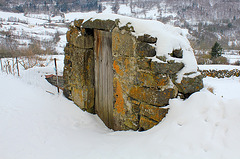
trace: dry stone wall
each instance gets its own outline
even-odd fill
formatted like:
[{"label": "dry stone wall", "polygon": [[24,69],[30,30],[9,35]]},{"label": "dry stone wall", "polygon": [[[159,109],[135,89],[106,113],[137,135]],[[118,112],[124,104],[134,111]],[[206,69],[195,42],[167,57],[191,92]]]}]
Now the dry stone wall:
[{"label": "dry stone wall", "polygon": [[239,77],[240,75],[240,70],[236,69],[232,69],[234,70],[199,70],[204,78],[206,77],[221,78],[227,78],[232,77],[236,76],[234,77]]},{"label": "dry stone wall", "polygon": [[[79,21],[75,21],[75,26],[70,28],[70,29],[67,33],[67,40],[68,42],[65,48],[64,71],[63,77],[64,79],[64,95],[68,98],[74,101],[74,103],[82,109],[87,111],[91,113],[95,113],[94,104],[94,60],[93,43],[94,45],[92,33],[80,28],[81,20]],[[79,36],[80,33],[83,36]]]},{"label": "dry stone wall", "polygon": [[[156,57],[164,62],[162,63],[155,62],[148,58],[156,56],[156,50],[154,46],[157,42],[157,38],[146,34],[142,36],[135,37],[132,33],[135,29],[127,25],[122,27],[118,27],[118,21],[106,20],[89,20],[85,22],[82,20],[75,20],[73,25],[67,33],[67,46],[65,47],[64,88],[64,95],[75,102],[80,108],[91,113],[95,113],[95,88],[94,77],[95,79],[94,68],[95,63],[94,56],[96,51],[95,47],[94,30],[104,30],[112,33],[112,63],[111,63],[113,74],[113,116],[113,124],[110,128],[117,130],[147,130],[151,128],[162,120],[168,112],[168,108],[164,108],[168,104],[169,100],[176,97],[180,94],[184,98],[197,91],[203,87],[202,76],[200,75],[194,78],[183,78],[181,83],[176,83],[176,74],[184,67],[184,63],[178,63],[174,61],[167,61],[162,57]],[[173,50],[172,56],[178,58],[182,57],[182,50]]]}]

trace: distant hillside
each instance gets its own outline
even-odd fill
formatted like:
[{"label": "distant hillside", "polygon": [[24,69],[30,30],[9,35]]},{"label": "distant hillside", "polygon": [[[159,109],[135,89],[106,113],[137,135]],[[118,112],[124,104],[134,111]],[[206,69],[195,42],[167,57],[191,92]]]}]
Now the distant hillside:
[{"label": "distant hillside", "polygon": [[0,0],[0,9],[6,11],[11,11],[24,13],[22,12],[46,13],[57,14],[61,12],[81,11],[84,11],[97,10],[98,4],[97,0]]},{"label": "distant hillside", "polygon": [[212,0],[208,1],[204,0],[142,0],[133,0],[127,1],[121,0],[123,1],[110,2],[101,2],[103,10],[110,5],[113,12],[130,16],[148,19],[156,19],[166,23],[188,29],[191,35],[190,39],[192,43],[192,46],[196,49],[210,49],[217,40],[226,49],[240,49],[240,0]]},{"label": "distant hillside", "polygon": [[21,12],[26,14],[31,13],[44,13],[53,16],[70,12],[74,12],[78,11],[83,12],[91,11],[104,12],[109,12],[141,18],[148,19],[154,19],[162,21],[162,22],[188,29],[191,35],[190,38],[192,45],[195,49],[210,49],[217,40],[225,49],[240,49],[240,1],[238,0],[181,0],[182,1],[176,0],[40,0],[0,0],[0,10],[8,11]]}]

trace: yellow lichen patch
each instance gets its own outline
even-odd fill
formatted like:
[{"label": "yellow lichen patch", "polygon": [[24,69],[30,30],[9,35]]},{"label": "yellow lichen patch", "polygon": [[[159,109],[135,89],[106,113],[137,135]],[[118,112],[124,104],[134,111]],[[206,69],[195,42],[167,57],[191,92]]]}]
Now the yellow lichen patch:
[{"label": "yellow lichen patch", "polygon": [[139,124],[141,129],[146,130],[150,129],[154,126],[158,124],[159,123],[151,120],[150,120],[147,118],[143,116],[141,116]]},{"label": "yellow lichen patch", "polygon": [[125,72],[129,72],[130,63],[129,59],[125,59],[124,62],[125,68]]},{"label": "yellow lichen patch", "polygon": [[120,68],[116,60],[113,62],[113,68],[115,69],[116,73],[120,75],[121,76],[123,76],[123,72]]},{"label": "yellow lichen patch", "polygon": [[168,113],[168,109],[157,107],[145,104],[146,103],[141,103],[140,107],[141,111],[141,113],[140,111],[141,115],[147,116],[149,118],[155,121],[160,122],[166,115]]},{"label": "yellow lichen patch", "polygon": [[70,56],[69,55],[65,55],[65,58],[66,60],[70,60]]},{"label": "yellow lichen patch", "polygon": [[130,93],[130,96],[136,99],[143,101],[145,101],[147,96],[146,95],[146,94],[143,88],[139,87],[132,87],[130,90],[129,95]]},{"label": "yellow lichen patch", "polygon": [[160,86],[158,87],[162,86],[166,86],[168,84],[169,80],[166,76],[166,78],[162,78],[156,77],[157,86]]},{"label": "yellow lichen patch", "polygon": [[138,128],[138,116],[133,114],[130,116],[128,117],[130,118],[126,118],[125,122],[124,120],[124,125],[128,126],[127,127],[132,129],[136,131]]},{"label": "yellow lichen patch", "polygon": [[138,77],[137,77],[140,83],[140,86],[153,87],[159,87],[166,86],[168,84],[169,80],[169,79],[170,78],[159,75],[157,75],[150,73],[142,72],[138,72]]},{"label": "yellow lichen patch", "polygon": [[120,41],[120,37],[119,33],[113,32],[112,37],[113,37],[112,40],[112,48],[113,52],[118,52],[118,48]]},{"label": "yellow lichen patch", "polygon": [[74,103],[80,107],[81,108],[85,107],[84,106],[83,95],[82,90],[74,88],[72,92],[72,95]]},{"label": "yellow lichen patch", "polygon": [[120,83],[117,79],[116,84],[116,91],[114,95],[116,100],[116,101],[114,105],[115,109],[116,107],[117,112],[121,114],[121,115],[125,115],[124,102],[122,88]]},{"label": "yellow lichen patch", "polygon": [[148,74],[141,74],[141,76],[140,81],[144,84],[142,85],[150,87],[155,85],[156,81],[154,81],[154,79],[152,75]]},{"label": "yellow lichen patch", "polygon": [[79,20],[74,20],[74,26],[79,27],[80,28],[84,20],[82,19],[77,19]]},{"label": "yellow lichen patch", "polygon": [[140,103],[140,102],[135,100],[131,100],[132,103],[136,105],[139,105]]},{"label": "yellow lichen patch", "polygon": [[78,34],[78,29],[74,27],[71,31],[73,32],[70,34],[77,36],[78,36],[79,32]]},{"label": "yellow lichen patch", "polygon": [[70,40],[71,35],[70,37],[71,33],[70,31],[69,31],[67,31],[66,38],[68,43]]}]

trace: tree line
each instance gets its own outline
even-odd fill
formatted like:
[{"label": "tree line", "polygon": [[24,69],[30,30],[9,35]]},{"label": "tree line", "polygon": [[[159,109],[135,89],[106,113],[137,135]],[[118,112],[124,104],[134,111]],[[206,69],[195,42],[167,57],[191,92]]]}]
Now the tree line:
[{"label": "tree line", "polygon": [[16,1],[10,0],[0,0],[0,10],[17,12],[22,13],[30,12],[39,13],[45,12],[46,13],[55,13],[61,12],[80,11],[86,11],[97,10],[98,8],[98,0],[26,0],[22,2],[21,4],[22,0],[14,0]]}]

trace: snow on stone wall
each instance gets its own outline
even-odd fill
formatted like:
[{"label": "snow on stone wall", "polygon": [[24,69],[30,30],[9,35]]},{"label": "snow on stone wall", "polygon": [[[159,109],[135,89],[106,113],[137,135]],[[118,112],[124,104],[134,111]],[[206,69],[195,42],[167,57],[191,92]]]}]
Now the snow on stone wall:
[{"label": "snow on stone wall", "polygon": [[[65,82],[64,89],[64,94],[75,102],[80,108],[92,113],[97,113],[107,126],[115,130],[145,130],[149,129],[160,122],[169,110],[164,107],[168,105],[169,99],[177,97],[179,94],[183,99],[195,92],[200,90],[203,86],[201,74],[197,70],[197,64],[191,47],[185,36],[186,32],[179,28],[175,28],[168,26],[156,21],[142,20],[115,15],[95,14],[86,14],[85,18],[79,16],[80,20],[75,20],[67,33],[67,39],[68,43],[65,49],[65,59],[64,78]],[[105,108],[103,103],[103,110],[98,110],[99,99],[96,103],[96,90],[102,89],[101,80],[105,81],[98,73],[109,76],[112,80],[111,86],[113,89],[112,95],[111,108]],[[105,69],[101,72],[102,64],[98,70],[97,61],[99,55],[102,60],[106,54],[100,50],[105,47],[106,35],[112,35],[106,39],[109,40],[111,53],[110,58],[111,60],[107,62],[107,66],[111,68],[109,74]],[[99,76],[101,88],[98,88],[98,82]],[[108,111],[104,116],[101,111]],[[105,89],[103,96],[106,96]],[[101,101],[105,101],[104,97]]]}]

